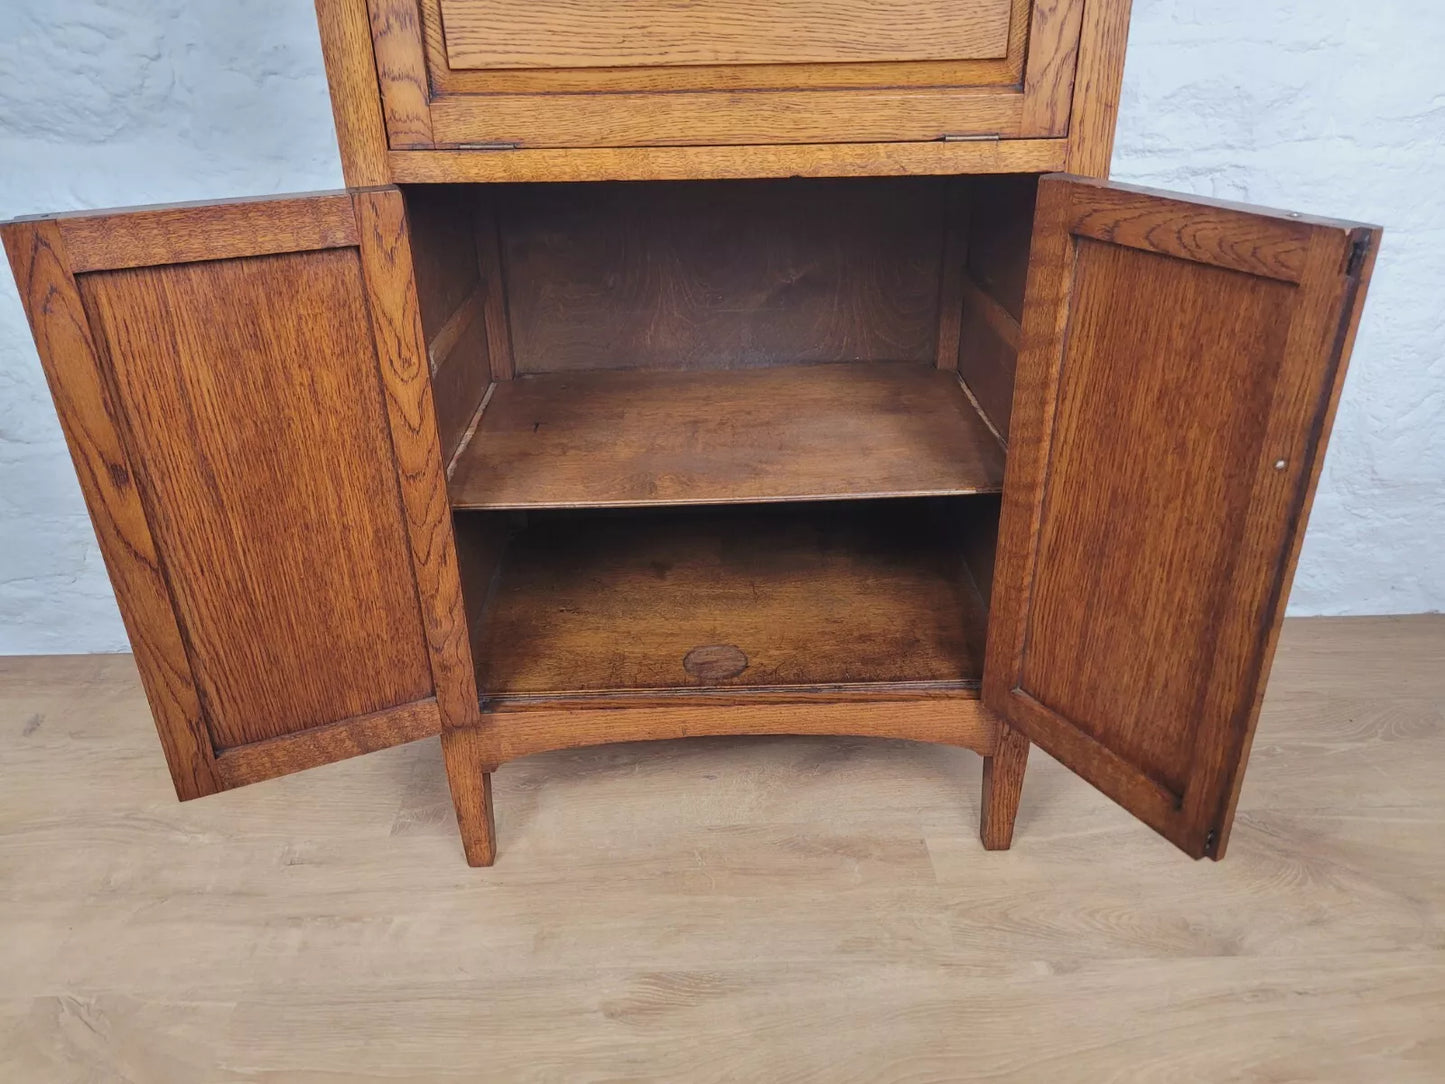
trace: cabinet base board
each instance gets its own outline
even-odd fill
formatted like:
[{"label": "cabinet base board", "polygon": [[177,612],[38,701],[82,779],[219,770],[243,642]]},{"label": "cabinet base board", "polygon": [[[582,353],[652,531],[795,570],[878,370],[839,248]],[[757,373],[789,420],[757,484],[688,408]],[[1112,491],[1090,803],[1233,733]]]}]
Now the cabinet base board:
[{"label": "cabinet base board", "polygon": [[487,770],[514,759],[540,752],[601,744],[705,736],[752,735],[838,735],[903,739],[961,746],[991,757],[999,744],[1000,723],[977,700],[976,693],[937,698],[831,703],[804,702],[712,705],[695,703],[673,707],[621,707],[485,712],[477,747]]}]

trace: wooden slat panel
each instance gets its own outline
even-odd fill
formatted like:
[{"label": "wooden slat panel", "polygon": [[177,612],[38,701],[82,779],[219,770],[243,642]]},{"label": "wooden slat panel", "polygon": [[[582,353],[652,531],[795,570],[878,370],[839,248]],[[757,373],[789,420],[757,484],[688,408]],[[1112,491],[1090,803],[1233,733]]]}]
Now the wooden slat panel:
[{"label": "wooden slat panel", "polygon": [[[1238,785],[1322,445],[1323,421],[1337,391],[1360,272],[1345,259],[1355,244],[1374,245],[1374,231],[1132,191],[1106,192],[1095,182],[1050,177],[1041,184],[994,596],[985,701],[1072,768],[1195,857],[1222,853],[1230,796]],[[1080,222],[1116,242],[1074,236]]]},{"label": "wooden slat panel", "polygon": [[395,151],[389,158],[391,174],[398,183],[638,180],[929,175],[969,173],[1046,173],[1062,168],[1070,142],[1062,138],[969,142],[906,142],[794,145],[543,149],[496,151]]},{"label": "wooden slat panel", "polygon": [[568,375],[523,377],[497,386],[479,428],[458,463],[450,484],[452,504],[460,508],[602,507],[978,493],[1001,489],[1004,462],[1002,449],[957,386],[954,376],[920,364],[835,364],[733,373],[587,372]]},{"label": "wooden slat panel", "polygon": [[316,250],[356,245],[357,235],[349,198],[344,192],[227,201],[182,203],[114,211],[98,211],[54,216],[65,242],[73,273]]},{"label": "wooden slat panel", "polygon": [[427,698],[365,715],[346,719],[298,733],[219,751],[216,768],[226,788],[237,787],[433,736],[442,730],[441,716],[435,698]]},{"label": "wooden slat panel", "polygon": [[59,223],[52,221],[11,223],[0,229],[60,421],[131,645],[178,797],[185,800],[216,792],[224,786],[215,769],[212,745],[156,545],[137,489],[136,473],[116,421],[117,409],[66,256]]},{"label": "wooden slat panel", "polygon": [[333,250],[107,272],[80,279],[82,297],[106,352],[148,516],[164,564],[214,744],[226,748],[275,737],[424,698],[432,691],[414,585],[396,571],[410,565],[366,302],[355,250]]},{"label": "wooden slat panel", "polygon": [[417,600],[420,606],[436,696],[445,727],[473,725],[479,710],[444,472],[430,386],[425,339],[417,301],[412,257],[401,193],[393,188],[358,191],[354,197],[361,241],[360,256],[369,299],[385,404],[401,495]]},{"label": "wooden slat panel", "polygon": [[987,58],[1007,55],[1010,0],[697,0],[681,5],[672,0],[631,0],[624,4],[597,4],[571,0],[441,0],[447,55],[452,68],[553,68],[643,65],[744,64]]},{"label": "wooden slat panel", "polygon": [[948,134],[998,135],[1005,138],[1019,136],[1023,97],[1012,88],[940,88],[767,91],[740,93],[679,92],[670,94],[528,95],[452,96],[432,101],[432,128],[438,146],[499,142],[532,148],[919,141],[937,140]]}]

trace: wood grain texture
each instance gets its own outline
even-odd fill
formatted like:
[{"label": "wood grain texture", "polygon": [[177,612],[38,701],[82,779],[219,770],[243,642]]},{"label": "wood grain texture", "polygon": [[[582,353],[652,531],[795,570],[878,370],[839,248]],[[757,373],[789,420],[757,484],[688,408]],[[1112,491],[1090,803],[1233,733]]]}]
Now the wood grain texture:
[{"label": "wood grain texture", "polygon": [[1023,82],[1023,112],[1019,134],[1026,137],[1060,136],[1068,133],[1076,66],[1078,61],[1081,24],[1085,0],[1033,0],[1028,60]]},{"label": "wood grain texture", "polygon": [[1105,180],[1109,174],[1116,128],[1132,0],[1085,0],[1070,113],[1067,170],[1073,174]]},{"label": "wood grain texture", "polygon": [[440,0],[421,0],[423,30],[432,86],[437,94],[554,93],[593,93],[627,91],[736,90],[860,87],[1019,85],[1028,35],[1028,8],[1032,0],[1010,0],[1008,55],[997,59],[900,62],[766,63],[673,66],[504,69],[452,69],[448,60]]},{"label": "wood grain texture", "polygon": [[522,377],[497,387],[477,431],[459,459],[449,485],[452,505],[459,508],[595,507],[968,494],[1001,490],[1004,467],[1003,450],[949,374],[914,364],[838,364],[735,372],[643,373],[609,371]]},{"label": "wood grain texture", "polygon": [[433,141],[430,113],[430,95],[417,0],[366,0],[370,19],[373,53],[384,113],[389,146],[395,149],[432,147]]},{"label": "wood grain texture", "polygon": [[740,737],[600,746],[517,759],[493,775],[501,854],[491,873],[463,867],[439,747],[429,740],[181,806],[171,802],[133,660],[119,655],[0,659],[0,871],[0,1060],[14,1082],[304,1080],[464,1082],[588,1078],[599,1067],[643,1081],[816,1081],[886,1084],[976,1076],[1014,1084],[1140,1080],[1435,1084],[1445,1072],[1445,789],[1445,617],[1286,620],[1228,862],[1193,864],[1041,752],[1033,752],[1012,852],[983,853],[977,836],[980,757],[945,745],[830,737]]},{"label": "wood grain texture", "polygon": [[[1281,280],[1284,225],[1267,213],[1230,235],[1219,207],[1186,208],[1183,201],[1100,198],[1098,183],[1049,177],[1041,185],[994,595],[984,700],[1032,738],[1193,856],[1218,855],[1226,798],[1237,781],[1267,669],[1267,643],[1288,595],[1288,560],[1304,522],[1310,475],[1322,451],[1322,420],[1344,365],[1342,333],[1359,290],[1345,263],[1353,243],[1375,244],[1375,233],[1311,223],[1300,286]],[[1219,267],[1221,251],[1256,270],[1252,275]],[[1151,220],[1147,248],[1128,224]],[[1175,241],[1165,240],[1166,208],[1174,217]],[[1095,237],[1126,234],[1125,245],[1095,241]],[[1195,260],[1161,253],[1199,252]]]},{"label": "wood grain texture", "polygon": [[295,733],[218,751],[215,768],[227,788],[250,784],[436,735],[442,731],[441,715],[434,696]]},{"label": "wood grain texture", "polygon": [[477,723],[478,703],[440,447],[431,394],[425,338],[418,303],[404,205],[400,192],[393,188],[358,191],[354,196],[360,243],[361,267],[365,277],[398,482],[400,486],[417,601],[421,610],[435,693],[445,727],[464,727]]},{"label": "wood grain texture", "polygon": [[623,93],[588,95],[465,95],[437,98],[431,104],[432,129],[437,147],[500,142],[528,148],[796,144],[843,142],[935,141],[948,134],[1020,137],[1023,96],[1009,87],[938,88],[860,88],[725,92]]},{"label": "wood grain texture", "polygon": [[213,748],[157,546],[137,488],[136,473],[119,424],[118,409],[73,276],[58,223],[50,220],[6,224],[0,230],[102,555],[136,661],[177,795],[182,801],[217,792],[223,785],[215,769]]},{"label": "wood grain texture", "polygon": [[554,68],[723,64],[867,62],[1003,57],[1007,51],[1011,0],[701,0],[683,5],[667,0],[635,0],[625,5],[597,5],[571,0],[440,0],[447,54],[452,68]]},{"label": "wood grain texture", "polygon": [[1188,198],[1150,189],[1080,179],[1079,184],[1088,191],[1088,199],[1080,200],[1067,229],[1079,236],[1260,277],[1299,283],[1317,220],[1221,201]]},{"label": "wood grain texture", "polygon": [[1062,139],[1014,139],[997,141],[848,143],[799,145],[596,148],[481,151],[396,151],[387,157],[392,178],[399,183],[654,180],[860,176],[945,175],[964,173],[1045,173],[1063,168],[1069,142]]},{"label": "wood grain texture", "polygon": [[367,7],[356,0],[315,0],[322,49],[345,182],[353,187],[390,183],[389,146],[382,111]]},{"label": "wood grain texture", "polygon": [[277,253],[301,252],[355,245],[357,238],[346,192],[334,192],[281,197],[264,197],[54,215],[69,254],[72,273],[173,264]]},{"label": "wood grain texture", "polygon": [[662,184],[550,185],[514,189],[499,197],[497,206],[512,352],[517,373],[561,372],[583,369],[709,369],[836,361],[934,361],[937,340],[944,183],[933,178],[862,181],[857,179]]},{"label": "wood grain texture", "polygon": [[414,586],[395,572],[409,561],[366,299],[354,249],[117,270],[80,279],[81,294],[116,390],[116,405],[179,620],[212,740],[217,748],[244,745],[421,699],[432,692]]},{"label": "wood grain texture", "polygon": [[[756,689],[894,684],[960,689],[976,684],[981,669],[984,613],[961,556],[962,543],[924,502],[889,501],[736,509],[529,514],[528,527],[513,540],[485,617],[477,661],[479,688],[488,701],[519,697],[563,699],[577,695],[717,688]],[[683,660],[695,647],[727,644],[743,651],[750,665],[734,678],[712,681],[688,674]]]},{"label": "wood grain texture", "polygon": [[733,735],[821,735],[904,739],[964,747],[988,756],[995,755],[999,730],[996,720],[973,697],[959,696],[840,703],[817,697],[811,699],[796,697],[790,702],[718,705],[699,700],[671,707],[575,708],[568,710],[500,711],[490,716],[496,736],[496,747],[503,762],[555,749],[571,749],[600,744]]},{"label": "wood grain texture", "polygon": [[986,851],[1008,850],[1011,846],[1027,763],[1030,742],[1020,732],[1006,725],[1000,725],[995,751],[985,756],[982,771],[982,794],[980,806],[980,838]]}]

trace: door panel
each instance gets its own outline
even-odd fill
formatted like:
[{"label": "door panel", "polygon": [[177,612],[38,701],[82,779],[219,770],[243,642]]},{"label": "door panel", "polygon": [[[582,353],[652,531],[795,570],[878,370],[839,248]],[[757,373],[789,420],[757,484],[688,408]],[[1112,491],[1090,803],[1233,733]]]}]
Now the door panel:
[{"label": "door panel", "polygon": [[656,0],[624,5],[587,4],[564,0],[368,0],[375,62],[389,145],[394,150],[460,147],[589,148],[935,141],[947,136],[1056,137],[1066,135],[1085,0],[709,0],[686,4]]},{"label": "door panel", "polygon": [[[4,236],[176,783],[183,799],[434,733],[445,724],[465,725],[477,709],[457,594],[451,615],[444,581],[456,571],[439,456],[420,337],[399,192],[383,191],[43,219],[7,225]],[[403,269],[381,283],[372,264]]]},{"label": "door panel", "polygon": [[451,68],[553,68],[831,62],[866,62],[1003,57],[1007,53],[1010,0],[699,0],[683,5],[667,0],[633,0],[625,5],[579,4],[572,0],[441,0],[444,35]]},{"label": "door panel", "polygon": [[985,701],[1033,740],[1195,857],[1222,855],[1288,588],[1378,234],[1374,229],[1217,204],[1066,177],[1049,177],[1040,184],[1015,396],[984,693]]}]

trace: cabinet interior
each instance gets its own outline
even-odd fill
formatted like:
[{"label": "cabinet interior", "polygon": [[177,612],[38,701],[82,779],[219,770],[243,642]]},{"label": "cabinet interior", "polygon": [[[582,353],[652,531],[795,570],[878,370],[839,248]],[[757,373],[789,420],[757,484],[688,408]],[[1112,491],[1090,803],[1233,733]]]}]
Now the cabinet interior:
[{"label": "cabinet interior", "polygon": [[1002,176],[813,180],[418,186],[405,189],[416,276],[481,697],[490,702],[549,703],[678,696],[977,695],[1037,177]]}]

